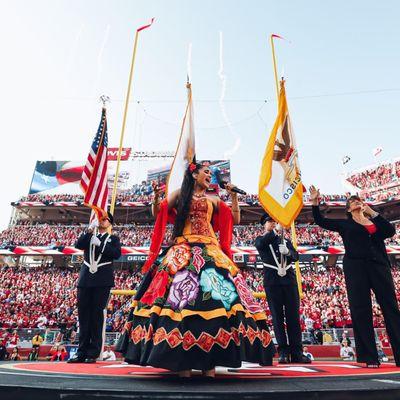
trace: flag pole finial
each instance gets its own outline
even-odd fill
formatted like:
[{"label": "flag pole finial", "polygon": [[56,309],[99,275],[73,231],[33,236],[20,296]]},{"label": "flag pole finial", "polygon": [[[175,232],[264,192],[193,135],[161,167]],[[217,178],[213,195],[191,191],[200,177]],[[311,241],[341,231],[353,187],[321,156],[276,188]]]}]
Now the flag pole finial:
[{"label": "flag pole finial", "polygon": [[103,104],[103,108],[106,108],[106,103],[110,102],[110,97],[106,95],[101,95],[99,99]]}]

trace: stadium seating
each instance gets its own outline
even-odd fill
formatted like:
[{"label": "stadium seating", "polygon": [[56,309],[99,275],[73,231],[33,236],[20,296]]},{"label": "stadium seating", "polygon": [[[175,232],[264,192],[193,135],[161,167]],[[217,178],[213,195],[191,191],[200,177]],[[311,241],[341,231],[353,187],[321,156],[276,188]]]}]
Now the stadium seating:
[{"label": "stadium seating", "polygon": [[[13,246],[48,246],[52,247],[69,246],[73,246],[79,236],[87,226],[82,225],[22,224],[17,224],[7,229],[0,233],[0,248],[9,248]],[[297,236],[299,245],[326,246],[333,246],[342,244],[340,236],[337,233],[324,230],[315,225],[307,224],[296,225]],[[145,247],[150,245],[151,236],[153,227],[150,225],[139,225],[132,224],[128,225],[114,225],[114,233],[120,237],[121,243],[125,246],[130,246]],[[234,226],[233,246],[253,246],[257,236],[262,235],[263,229],[260,224]],[[400,232],[386,242],[388,244],[400,244]],[[163,244],[167,246],[171,237],[171,228],[168,228],[166,236]],[[396,230],[400,228],[400,223],[396,223]]]},{"label": "stadium seating", "polygon": [[[63,335],[70,335],[76,328],[77,318],[75,285],[78,275],[78,271],[67,269],[57,269],[49,267],[37,268],[12,268],[4,266],[0,270],[0,302],[2,306],[0,310],[0,328],[12,330],[22,328],[42,328],[59,329]],[[313,333],[319,329],[351,327],[351,321],[346,294],[343,272],[340,267],[335,267],[325,270],[307,269],[302,272],[304,296],[302,300],[300,317],[303,331]],[[107,331],[117,332],[121,330],[128,314],[130,303],[130,297],[113,296],[108,307]],[[135,289],[142,278],[140,271],[136,266],[131,271],[121,270],[116,272],[116,289]],[[247,269],[242,271],[249,286],[254,291],[263,291],[263,279],[261,270]],[[374,327],[379,328],[384,327],[382,313],[378,305],[374,301]],[[397,296],[400,300],[400,270],[394,269],[393,274],[397,290]],[[265,299],[259,299],[261,303],[270,317]]]}]

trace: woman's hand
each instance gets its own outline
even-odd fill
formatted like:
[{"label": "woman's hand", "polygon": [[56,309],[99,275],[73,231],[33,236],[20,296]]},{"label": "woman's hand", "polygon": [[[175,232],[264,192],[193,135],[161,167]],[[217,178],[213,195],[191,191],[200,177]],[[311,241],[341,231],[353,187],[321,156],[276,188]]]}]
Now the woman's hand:
[{"label": "woman's hand", "polygon": [[158,185],[157,182],[153,182],[152,184],[153,192],[154,190],[154,195],[151,210],[152,208],[152,215],[156,218],[158,214],[159,210],[160,198],[160,196],[163,191]]},{"label": "woman's hand", "polygon": [[374,218],[378,213],[371,208],[368,204],[364,203],[362,209],[363,212],[365,216]]},{"label": "woman's hand", "polygon": [[320,191],[313,185],[312,184],[309,188],[310,198],[312,205],[318,205],[319,203]]},{"label": "woman's hand", "polygon": [[153,202],[155,203],[159,202],[159,201],[161,194],[164,191],[156,184],[158,183],[152,183],[152,186],[154,194]]},{"label": "woman's hand", "polygon": [[231,195],[232,199],[233,197],[237,197],[237,193],[232,191],[232,189],[236,187],[236,186],[231,183],[226,183],[225,188],[225,189],[229,195]]},{"label": "woman's hand", "polygon": [[225,186],[225,189],[227,192],[231,197],[232,201],[231,208],[233,215],[233,220],[234,224],[239,224],[240,222],[240,208],[239,206],[237,193],[232,191],[236,186],[231,183],[227,183]]}]

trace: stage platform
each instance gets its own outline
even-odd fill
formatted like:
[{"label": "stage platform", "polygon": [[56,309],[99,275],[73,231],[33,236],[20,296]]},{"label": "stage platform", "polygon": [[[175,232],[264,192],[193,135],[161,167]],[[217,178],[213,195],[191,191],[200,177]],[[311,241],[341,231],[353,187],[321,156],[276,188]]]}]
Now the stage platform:
[{"label": "stage platform", "polygon": [[194,377],[183,379],[170,372],[160,369],[129,365],[119,362],[99,362],[95,364],[69,364],[62,362],[0,362],[0,399],[5,400],[39,399],[43,400],[66,399],[187,399],[252,399],[284,399],[307,400],[322,399],[326,400],[357,399],[400,399],[400,369],[391,363],[385,363],[378,369],[367,369],[358,364],[349,362],[332,362],[318,361],[310,364],[275,365],[271,367],[262,367],[258,365],[245,363],[240,369],[228,368],[218,368],[215,379],[203,378],[195,371]]}]

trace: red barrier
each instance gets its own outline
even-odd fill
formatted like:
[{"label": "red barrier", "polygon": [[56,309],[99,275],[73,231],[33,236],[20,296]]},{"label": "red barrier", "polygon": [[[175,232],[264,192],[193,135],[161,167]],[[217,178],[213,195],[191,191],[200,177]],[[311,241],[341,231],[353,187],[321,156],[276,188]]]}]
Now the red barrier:
[{"label": "red barrier", "polygon": [[[340,345],[306,345],[310,353],[316,358],[333,358],[340,359]],[[48,345],[44,345],[40,347],[39,356],[41,358],[45,358],[49,353],[52,346]],[[26,359],[32,348],[20,348],[19,353],[23,359]],[[391,347],[386,347],[388,348],[383,348],[383,350],[387,356],[393,356],[393,353]],[[11,354],[13,348],[8,348],[7,351]],[[122,357],[121,353],[117,353],[117,357]],[[67,347],[67,345],[64,346]]]}]

